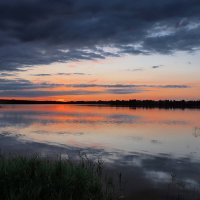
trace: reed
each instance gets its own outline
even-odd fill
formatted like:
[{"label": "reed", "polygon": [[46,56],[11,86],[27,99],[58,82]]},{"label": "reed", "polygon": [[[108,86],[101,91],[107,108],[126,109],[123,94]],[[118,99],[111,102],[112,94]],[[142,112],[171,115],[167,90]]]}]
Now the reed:
[{"label": "reed", "polygon": [[104,180],[102,173],[102,162],[93,162],[88,159],[81,157],[80,161],[76,162],[70,160],[54,159],[42,158],[38,156],[27,157],[19,156],[9,157],[0,155],[0,199],[9,200],[56,200],[99,200],[103,200],[112,199],[112,189],[109,189],[110,186]]}]

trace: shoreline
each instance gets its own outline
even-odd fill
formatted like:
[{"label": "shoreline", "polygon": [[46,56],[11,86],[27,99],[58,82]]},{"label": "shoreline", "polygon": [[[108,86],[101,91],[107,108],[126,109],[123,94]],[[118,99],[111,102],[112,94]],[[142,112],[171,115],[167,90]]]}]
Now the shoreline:
[{"label": "shoreline", "polygon": [[121,107],[140,108],[150,108],[179,109],[200,109],[200,100],[189,101],[183,100],[178,101],[176,100],[160,100],[156,101],[152,100],[122,100],[102,101],[68,101],[64,102],[58,101],[42,101],[22,100],[4,100],[0,99],[0,104],[48,104],[53,104],[72,105],[86,105],[105,106]]}]

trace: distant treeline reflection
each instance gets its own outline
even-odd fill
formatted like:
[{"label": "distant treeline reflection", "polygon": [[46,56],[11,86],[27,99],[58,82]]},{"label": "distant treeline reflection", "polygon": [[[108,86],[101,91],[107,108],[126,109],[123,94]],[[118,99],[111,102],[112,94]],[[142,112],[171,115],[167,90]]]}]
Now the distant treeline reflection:
[{"label": "distant treeline reflection", "polygon": [[146,108],[160,108],[171,109],[175,108],[186,109],[186,108],[193,109],[200,109],[200,100],[193,101],[189,101],[181,100],[180,101],[174,100],[160,100],[156,101],[152,100],[120,100],[104,101],[98,100],[100,101],[65,101],[67,102],[59,101],[43,101],[23,100],[0,100],[0,104],[71,104],[98,105],[102,105],[131,107],[135,108],[139,107]]}]

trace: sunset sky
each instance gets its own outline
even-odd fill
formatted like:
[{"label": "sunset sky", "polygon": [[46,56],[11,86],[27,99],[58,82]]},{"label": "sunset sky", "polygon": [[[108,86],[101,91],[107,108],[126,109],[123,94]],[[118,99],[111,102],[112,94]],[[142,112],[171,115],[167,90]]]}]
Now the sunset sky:
[{"label": "sunset sky", "polygon": [[79,100],[151,99],[187,99],[200,99],[200,0],[110,0],[106,1],[94,0],[0,0],[0,99],[13,99],[58,100],[60,101]]}]

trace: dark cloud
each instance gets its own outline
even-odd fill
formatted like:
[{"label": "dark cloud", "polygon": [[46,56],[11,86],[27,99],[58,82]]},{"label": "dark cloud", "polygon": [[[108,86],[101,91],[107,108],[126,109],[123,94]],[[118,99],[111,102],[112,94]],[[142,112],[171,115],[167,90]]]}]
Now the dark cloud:
[{"label": "dark cloud", "polygon": [[[123,84],[56,84],[43,82],[41,83],[34,83],[30,81],[21,79],[4,79],[0,78],[0,97],[44,97],[70,95],[83,95],[106,94],[131,94],[144,92],[150,88],[168,88],[181,89],[190,88],[190,86],[184,85],[145,85]],[[57,88],[60,87],[67,87],[65,88],[67,89],[59,91],[55,90],[52,90],[52,88]],[[95,91],[87,90],[87,88],[96,88],[99,90]],[[74,89],[72,90],[68,90],[67,88],[72,88]]]},{"label": "dark cloud", "polygon": [[60,86],[64,86],[62,84],[58,84],[42,83],[33,83],[30,81],[22,79],[15,79],[9,80],[11,79],[6,79],[0,78],[0,91],[4,91],[4,90],[8,91],[15,90],[29,90],[33,89],[50,88],[55,88]]},{"label": "dark cloud", "polygon": [[33,74],[33,76],[51,76],[53,74]]},{"label": "dark cloud", "polygon": [[137,68],[133,69],[128,69],[125,71],[134,72],[139,71],[143,71],[145,69],[141,68]]},{"label": "dark cloud", "polygon": [[10,90],[29,90],[36,89],[51,88],[62,87],[81,88],[100,88],[98,87],[105,88],[118,88],[124,89],[124,88],[128,89],[133,88],[182,88],[182,89],[186,88],[190,88],[190,86],[188,85],[149,85],[123,84],[79,84],[56,84],[44,82],[38,83],[34,83],[28,80],[20,79],[6,79],[0,78],[0,91],[5,90],[9,91]]},{"label": "dark cloud", "polygon": [[76,73],[58,73],[54,75],[62,75],[67,76],[74,75],[78,75],[82,76],[83,74],[83,76],[86,75],[90,75],[90,74],[78,72],[74,72]]},{"label": "dark cloud", "polygon": [[67,84],[66,86],[70,87],[81,88],[91,88],[95,87],[112,88],[143,88],[141,87],[146,88],[190,88],[190,86],[186,85],[141,85],[137,84],[139,85],[133,84]]},{"label": "dark cloud", "polygon": [[16,70],[25,67],[34,65],[49,64],[53,62],[64,62],[73,60],[106,58],[108,56],[119,56],[123,54],[144,54],[161,53],[168,54],[178,50],[189,51],[193,51],[200,47],[200,25],[199,21],[200,17],[200,0],[138,0],[134,1],[130,0],[126,0],[122,1],[118,0],[103,1],[95,0],[42,0],[31,0],[27,1],[23,0],[0,0],[0,70]]},{"label": "dark cloud", "polygon": [[129,94],[140,93],[144,91],[145,90],[139,89],[126,89],[122,88],[124,89],[110,89],[106,90],[106,93],[113,94]]},{"label": "dark cloud", "polygon": [[[143,71],[146,69],[142,68],[135,68],[133,69],[127,69],[126,71],[132,72]],[[163,67],[163,65],[155,65],[150,68],[155,69],[157,69],[161,67]]]},{"label": "dark cloud", "polygon": [[190,86],[184,85],[163,85],[158,87],[162,88],[190,88]]},{"label": "dark cloud", "polygon": [[49,76],[60,75],[58,76],[62,75],[65,76],[78,75],[89,75],[91,74],[81,73],[75,72],[77,73],[64,73],[50,74],[31,74],[34,76]]},{"label": "dark cloud", "polygon": [[154,69],[156,69],[162,67],[164,65],[155,65],[151,67]]},{"label": "dark cloud", "polygon": [[11,76],[15,76],[15,74],[11,73],[2,72],[1,74],[0,72],[0,77],[6,77]]},{"label": "dark cloud", "polygon": [[70,90],[65,91],[61,91],[43,90],[11,90],[13,91],[3,90],[5,91],[0,91],[0,96],[7,97],[43,97],[60,96],[77,95],[88,95],[101,94],[102,92],[95,91],[83,90],[76,90],[68,91]]},{"label": "dark cloud", "polygon": [[86,95],[105,94],[128,94],[139,93],[143,91],[142,89],[111,89],[94,91],[88,90],[79,89],[77,90],[64,90],[60,91],[46,90],[30,90],[24,89],[26,90],[17,89],[19,90],[0,90],[0,96],[3,97],[46,97],[59,96],[78,95]]}]

